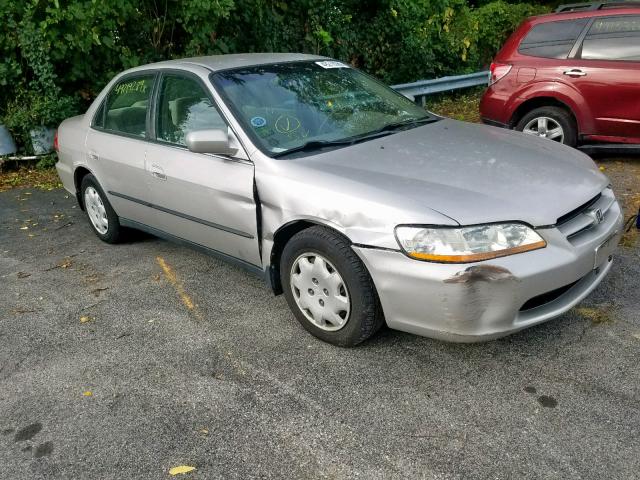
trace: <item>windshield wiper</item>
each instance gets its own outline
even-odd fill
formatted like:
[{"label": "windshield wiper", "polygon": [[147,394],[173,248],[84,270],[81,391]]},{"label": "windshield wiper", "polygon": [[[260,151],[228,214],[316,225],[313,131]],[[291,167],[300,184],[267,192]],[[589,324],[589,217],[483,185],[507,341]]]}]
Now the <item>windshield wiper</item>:
[{"label": "windshield wiper", "polygon": [[312,140],[301,145],[272,155],[273,158],[278,158],[290,154],[298,152],[311,151],[319,150],[327,147],[338,146],[351,145],[357,142],[360,139],[353,137],[348,137],[344,139],[327,141],[323,140]]},{"label": "windshield wiper", "polygon": [[385,132],[391,132],[399,130],[405,127],[412,126],[416,126],[436,122],[440,118],[427,116],[427,117],[407,119],[402,121],[394,122],[387,124],[378,129],[368,133],[366,137],[380,133]]},{"label": "windshield wiper", "polygon": [[415,118],[387,124],[376,130],[363,134],[336,140],[312,140],[301,145],[272,155],[273,158],[279,158],[296,152],[313,151],[322,149],[327,147],[351,145],[374,138],[390,134],[396,131],[409,126],[416,126],[434,122],[440,119],[437,117],[425,117],[421,118]]}]

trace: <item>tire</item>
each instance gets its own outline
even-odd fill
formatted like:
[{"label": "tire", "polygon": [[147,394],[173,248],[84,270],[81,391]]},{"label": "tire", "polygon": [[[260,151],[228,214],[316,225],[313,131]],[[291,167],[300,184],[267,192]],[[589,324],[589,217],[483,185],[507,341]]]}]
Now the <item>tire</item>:
[{"label": "tire", "polygon": [[325,227],[315,226],[304,230],[293,236],[286,245],[282,254],[280,264],[280,273],[285,297],[290,308],[304,328],[319,339],[337,346],[350,347],[357,345],[374,335],[384,323],[382,309],[372,280],[365,266],[352,249],[348,240],[339,234]]},{"label": "tire", "polygon": [[[547,106],[534,109],[523,116],[514,128],[519,131],[544,138],[548,138],[572,147],[577,147],[577,138],[578,136],[576,123],[570,112],[563,108],[552,106]],[[544,121],[545,118],[550,127],[544,136],[536,133],[541,125],[536,120]],[[562,138],[559,137],[553,138],[546,136],[550,132],[556,130],[554,123],[562,130]]]},{"label": "tire", "polygon": [[[103,190],[100,186],[93,174],[88,174],[82,178],[80,193],[80,198],[92,228],[96,235],[103,241],[111,244],[118,243],[122,238],[122,229],[117,215],[110,204]],[[99,221],[104,218],[103,222]]]}]

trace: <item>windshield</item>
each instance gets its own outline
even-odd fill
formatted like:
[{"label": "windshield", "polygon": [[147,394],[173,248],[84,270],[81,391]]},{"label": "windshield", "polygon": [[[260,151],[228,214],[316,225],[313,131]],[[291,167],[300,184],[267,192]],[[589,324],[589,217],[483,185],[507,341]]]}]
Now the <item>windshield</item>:
[{"label": "windshield", "polygon": [[434,117],[405,97],[367,75],[340,62],[334,61],[307,61],[255,66],[224,71],[212,75],[212,81],[261,150],[273,156],[280,156],[288,151],[299,150],[308,147],[321,148],[332,143],[336,144],[351,139],[363,140],[370,134],[379,133],[389,126],[410,128]]}]

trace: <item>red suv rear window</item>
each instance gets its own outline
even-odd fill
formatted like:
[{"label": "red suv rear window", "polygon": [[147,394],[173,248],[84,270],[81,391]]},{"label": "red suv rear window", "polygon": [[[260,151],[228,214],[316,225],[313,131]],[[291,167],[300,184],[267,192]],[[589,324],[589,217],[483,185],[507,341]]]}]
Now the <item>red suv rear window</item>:
[{"label": "red suv rear window", "polygon": [[558,21],[539,24],[534,26],[522,41],[518,50],[520,54],[531,56],[549,58],[567,58],[580,34],[589,21],[589,18],[581,18],[581,19]]}]

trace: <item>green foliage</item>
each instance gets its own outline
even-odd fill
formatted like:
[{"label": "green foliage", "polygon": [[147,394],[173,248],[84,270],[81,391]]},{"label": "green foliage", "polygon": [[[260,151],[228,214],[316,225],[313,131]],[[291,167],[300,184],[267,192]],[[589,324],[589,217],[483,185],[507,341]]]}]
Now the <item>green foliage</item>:
[{"label": "green foliage", "polygon": [[0,0],[0,81],[0,117],[21,140],[32,126],[55,125],[64,117],[81,111],[116,73],[137,65],[176,57],[241,52],[307,52],[339,58],[390,83],[406,82],[437,76],[474,71],[486,66],[507,37],[525,17],[547,10],[536,2],[526,3],[516,0],[141,0],[134,2],[127,0]]},{"label": "green foliage", "polygon": [[[42,126],[55,127],[65,118],[74,114],[77,110],[77,104],[73,97],[64,94],[57,83],[57,77],[49,53],[50,49],[47,43],[42,23],[35,22],[35,13],[37,3],[27,3],[19,21],[12,15],[7,15],[10,26],[15,28],[16,33],[12,38],[20,49],[22,62],[28,68],[19,71],[28,71],[29,75],[25,76],[12,89],[9,85],[2,91],[11,92],[11,98],[7,99],[3,121],[12,133],[23,150],[28,151],[31,147],[29,132],[34,128]],[[11,57],[4,67],[9,70],[16,60]]]},{"label": "green foliage", "polygon": [[51,153],[42,156],[38,160],[35,165],[37,169],[41,170],[45,170],[54,167],[57,160],[57,153]]},{"label": "green foliage", "polygon": [[286,2],[274,0],[235,0],[235,6],[229,17],[232,21],[221,23],[219,40],[233,51],[297,51],[321,54],[341,59],[365,70],[390,83],[406,82],[436,76],[474,71],[487,65],[507,37],[525,17],[546,11],[547,7],[523,3],[509,3],[503,0],[494,0],[476,8],[466,0],[293,0]]},{"label": "green foliage", "polygon": [[38,126],[55,127],[65,119],[76,114],[78,110],[77,100],[71,96],[61,95],[56,92],[52,94],[35,89],[17,91],[17,96],[7,104],[6,112],[3,118],[3,122],[11,132],[21,150],[30,153],[31,149],[30,131]]},{"label": "green foliage", "polygon": [[491,61],[492,56],[498,51],[506,40],[510,33],[514,31],[524,19],[530,16],[536,15],[548,12],[548,8],[539,4],[531,4],[523,3],[511,4],[502,0],[498,0],[487,4],[473,12],[473,16],[477,24],[477,31],[476,35],[478,48],[479,60],[481,64],[486,64]]}]

